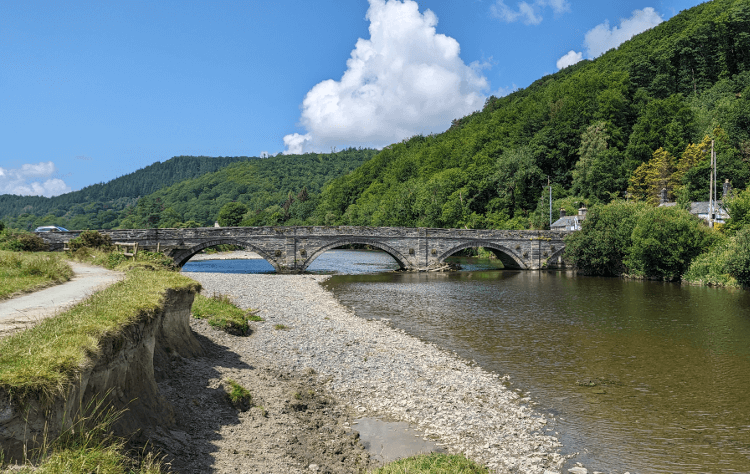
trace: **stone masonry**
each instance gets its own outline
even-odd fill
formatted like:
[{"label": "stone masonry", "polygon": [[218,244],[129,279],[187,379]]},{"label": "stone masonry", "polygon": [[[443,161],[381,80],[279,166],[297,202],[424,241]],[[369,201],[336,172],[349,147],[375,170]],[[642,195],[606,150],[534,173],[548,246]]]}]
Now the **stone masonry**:
[{"label": "stone masonry", "polygon": [[[298,226],[294,227],[235,227],[172,229],[142,229],[100,230],[99,233],[110,235],[113,242],[137,242],[140,249],[163,252],[172,258],[178,266],[182,266],[194,255],[203,249],[221,244],[234,244],[255,252],[274,266],[277,272],[288,273],[304,271],[317,257],[328,250],[350,244],[366,244],[384,251],[393,257],[402,269],[412,271],[427,271],[443,266],[446,258],[460,250],[471,247],[483,247],[494,252],[507,268],[531,270],[564,266],[561,256],[564,245],[563,238],[566,233],[557,231],[442,229],[426,228],[326,226]],[[50,250],[62,250],[66,242],[79,235],[81,231],[47,232],[38,234],[50,244]]]}]

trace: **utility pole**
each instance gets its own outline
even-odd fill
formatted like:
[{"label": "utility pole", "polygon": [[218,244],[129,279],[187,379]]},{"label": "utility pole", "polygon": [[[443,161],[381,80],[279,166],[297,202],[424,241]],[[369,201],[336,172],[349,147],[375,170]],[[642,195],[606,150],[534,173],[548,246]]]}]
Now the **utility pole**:
[{"label": "utility pole", "polygon": [[552,219],[552,192],[549,175],[548,176],[549,197],[549,221],[550,229],[551,231]]},{"label": "utility pole", "polygon": [[714,146],[714,142],[712,139],[711,146],[712,146],[711,151],[710,179],[709,198],[709,207],[708,212],[709,214],[708,219],[709,227],[714,228],[714,215],[716,175],[716,160]]}]

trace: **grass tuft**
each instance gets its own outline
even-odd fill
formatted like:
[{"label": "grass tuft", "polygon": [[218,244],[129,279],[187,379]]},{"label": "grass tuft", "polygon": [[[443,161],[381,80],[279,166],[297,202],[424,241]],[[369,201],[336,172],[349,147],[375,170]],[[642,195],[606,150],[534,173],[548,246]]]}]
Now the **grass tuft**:
[{"label": "grass tuft", "polygon": [[278,324],[274,325],[274,327],[275,330],[287,330],[291,329],[290,327],[283,324]]},{"label": "grass tuft", "polygon": [[245,336],[250,333],[250,329],[248,325],[248,320],[253,321],[262,321],[263,319],[258,316],[252,311],[246,311],[239,308],[233,304],[227,295],[214,293],[212,297],[206,297],[202,295],[196,295],[192,308],[192,312],[193,316],[199,319],[207,319],[209,324],[214,327],[230,334],[241,336]]},{"label": "grass tuft", "polygon": [[167,288],[200,290],[200,284],[175,272],[136,269],[128,273],[125,279],[93,295],[74,307],[27,330],[0,340],[0,388],[21,399],[32,393],[50,397],[63,392],[80,368],[90,360],[90,356],[99,353],[101,340],[119,334],[128,326],[140,320],[153,318]]},{"label": "grass tuft", "polygon": [[125,410],[118,411],[104,404],[105,395],[101,400],[92,402],[81,411],[82,415],[55,439],[49,442],[44,442],[40,448],[33,451],[25,465],[9,470],[0,469],[0,473],[69,474],[159,474],[164,471],[162,459],[152,453],[144,453],[137,461],[126,454],[125,441],[112,435],[111,429],[113,424],[122,416]]},{"label": "grass tuft", "polygon": [[232,405],[239,410],[246,411],[252,406],[252,395],[248,390],[233,379],[227,379],[226,383],[228,387],[227,397]]},{"label": "grass tuft", "polygon": [[437,453],[432,453],[414,456],[395,461],[375,470],[370,471],[371,474],[490,474],[488,469],[468,459],[463,455],[452,455]]},{"label": "grass tuft", "polygon": [[55,284],[67,281],[74,275],[70,266],[59,253],[33,253],[4,251],[0,250],[0,301],[22,292],[31,292]]}]

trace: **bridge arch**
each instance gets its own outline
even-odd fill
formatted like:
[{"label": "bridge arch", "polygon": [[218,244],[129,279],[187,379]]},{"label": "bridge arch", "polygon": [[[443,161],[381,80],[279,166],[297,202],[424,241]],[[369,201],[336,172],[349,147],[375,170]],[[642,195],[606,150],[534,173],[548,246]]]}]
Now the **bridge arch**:
[{"label": "bridge arch", "polygon": [[308,257],[303,263],[300,269],[300,272],[306,270],[310,264],[322,254],[327,251],[342,246],[354,244],[367,245],[380,249],[390,255],[397,263],[401,269],[406,269],[411,267],[406,258],[397,250],[385,244],[373,240],[365,239],[349,238],[351,239],[341,239],[323,246],[310,253]]},{"label": "bridge arch", "polygon": [[[550,262],[554,262],[557,258],[561,256],[565,249],[564,245],[563,247],[553,252],[551,256],[547,258],[543,266],[543,268],[550,268],[549,266]],[[558,267],[553,267],[556,268]]]},{"label": "bridge arch", "polygon": [[512,250],[502,245],[497,244],[490,241],[473,240],[471,241],[467,241],[455,246],[438,257],[438,263],[443,263],[446,258],[463,249],[470,248],[482,247],[494,250],[496,254],[503,264],[505,268],[516,269],[527,269],[528,267],[521,258],[516,255]]},{"label": "bridge arch", "polygon": [[254,245],[239,239],[221,238],[200,243],[188,249],[180,250],[174,253],[172,257],[178,267],[182,267],[192,257],[203,249],[224,244],[238,245],[259,254],[262,258],[272,265],[278,273],[280,269],[278,262],[265,251]]}]

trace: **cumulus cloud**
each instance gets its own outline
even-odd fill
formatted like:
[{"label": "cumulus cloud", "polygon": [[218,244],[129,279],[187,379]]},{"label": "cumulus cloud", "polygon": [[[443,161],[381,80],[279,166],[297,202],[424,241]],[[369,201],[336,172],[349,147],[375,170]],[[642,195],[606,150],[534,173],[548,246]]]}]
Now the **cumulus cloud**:
[{"label": "cumulus cloud", "polygon": [[416,1],[371,0],[368,13],[370,39],[358,39],[347,63],[347,68],[339,81],[331,79],[318,83],[307,94],[303,102],[300,125],[306,129],[306,134],[293,133],[284,137],[285,153],[300,153],[313,150],[324,151],[334,146],[354,145],[380,147],[417,134],[443,131],[448,128],[452,119],[469,114],[483,106],[488,83],[479,64],[466,65],[460,57],[460,47],[455,39],[436,32],[437,17],[430,9],[420,13]]},{"label": "cumulus cloud", "polygon": [[556,64],[558,69],[562,69],[569,66],[573,65],[582,60],[582,53],[572,50],[558,60]]},{"label": "cumulus cloud", "polygon": [[570,10],[570,4],[565,0],[537,0],[532,3],[524,1],[518,3],[516,10],[506,5],[505,0],[497,0],[494,4],[490,6],[490,11],[492,16],[508,23],[510,23],[521,20],[528,25],[538,25],[543,19],[540,12],[546,7],[550,7],[556,15]]},{"label": "cumulus cloud", "polygon": [[631,18],[625,19],[621,19],[619,28],[617,26],[610,28],[608,20],[587,32],[585,36],[585,43],[587,50],[587,54],[589,58],[595,58],[608,50],[616,47],[638,34],[656,26],[664,21],[661,15],[651,7],[647,7],[642,10],[633,10]]},{"label": "cumulus cloud", "polygon": [[[631,17],[627,19],[621,19],[619,26],[610,27],[609,21],[607,20],[588,31],[585,35],[584,45],[587,51],[587,58],[593,59],[611,49],[616,47],[640,33],[656,26],[664,21],[661,15],[651,7],[647,7],[642,10],[634,10]],[[558,70],[582,60],[582,54],[571,51],[557,61]]]},{"label": "cumulus cloud", "polygon": [[0,167],[0,194],[33,195],[40,195],[50,197],[65,193],[70,192],[71,188],[61,179],[51,177],[58,172],[52,161],[33,164],[24,164],[20,168],[12,169],[8,169]]}]

